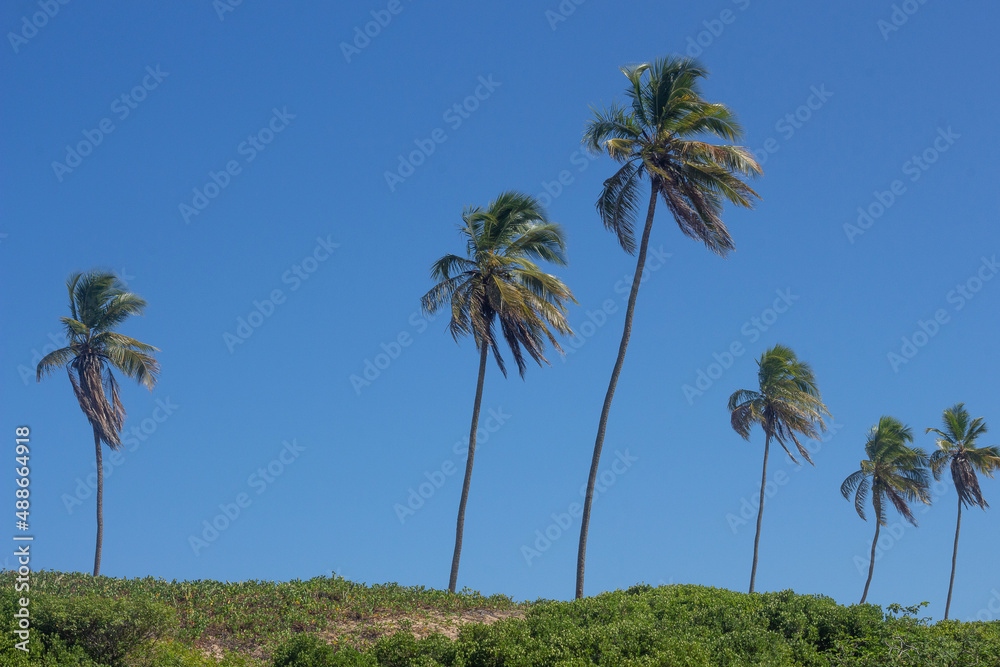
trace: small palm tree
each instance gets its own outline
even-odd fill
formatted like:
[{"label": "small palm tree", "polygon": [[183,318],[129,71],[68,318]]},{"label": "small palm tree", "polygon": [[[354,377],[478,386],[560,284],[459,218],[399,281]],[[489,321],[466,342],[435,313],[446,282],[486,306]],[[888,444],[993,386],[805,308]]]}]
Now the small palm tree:
[{"label": "small palm tree", "polygon": [[936,442],[937,448],[930,457],[930,466],[936,480],[940,480],[945,463],[950,462],[951,475],[958,495],[958,514],[949,587],[944,618],[948,619],[955,575],[962,506],[978,506],[984,510],[989,507],[981,492],[976,472],[992,478],[994,470],[1000,469],[1000,447],[975,447],[977,439],[988,431],[983,418],[971,419],[963,404],[959,403],[943,412],[943,430],[928,427],[925,432],[937,434]]},{"label": "small palm tree", "polygon": [[[630,104],[596,111],[584,134],[584,142],[593,153],[606,153],[623,166],[605,182],[596,206],[605,227],[614,233],[623,249],[630,254],[639,253],[627,307],[622,338],[601,413],[587,485],[578,552],[576,598],[583,597],[587,539],[593,496],[610,409],[632,330],[632,322],[658,196],[662,200],[683,234],[704,243],[708,249],[724,257],[735,247],[721,216],[724,201],[750,209],[757,194],[739,178],[762,174],[760,166],[746,148],[730,145],[716,145],[699,140],[705,134],[736,142],[742,135],[742,129],[732,111],[722,104],[706,102],[701,96],[699,82],[708,72],[692,58],[667,58],[622,69],[629,82],[625,92]],[[645,225],[637,249],[634,225],[642,203],[639,186],[646,180],[651,187]]]},{"label": "small palm tree", "polygon": [[116,332],[115,328],[131,316],[141,314],[147,303],[135,294],[126,291],[117,277],[112,273],[94,271],[86,273],[75,273],[67,281],[71,317],[60,317],[66,331],[68,345],[46,355],[37,365],[36,381],[58,368],[65,367],[81,408],[93,428],[97,470],[97,535],[93,576],[100,574],[103,533],[103,473],[101,441],[115,451],[121,448],[120,433],[126,414],[119,397],[118,384],[111,370],[116,369],[152,391],[160,367],[152,355],[158,349]]},{"label": "small palm tree", "polygon": [[488,353],[492,352],[498,367],[506,376],[506,367],[499,348],[500,334],[507,343],[522,378],[526,369],[525,353],[537,363],[547,362],[543,354],[546,337],[558,351],[562,351],[550,329],[561,334],[573,334],[566,320],[565,301],[576,302],[569,288],[555,277],[542,271],[531,259],[539,259],[559,265],[566,265],[564,236],[560,226],[547,220],[544,210],[535,198],[511,191],[502,193],[484,210],[478,207],[465,209],[460,230],[467,242],[467,257],[447,254],[432,265],[431,274],[438,283],[421,298],[423,310],[430,315],[450,302],[451,314],[449,329],[455,339],[468,334],[472,335],[480,355],[479,369],[470,435],[467,463],[457,522],[456,539],[448,590],[455,593],[462,545],[466,504],[469,493],[476,441],[476,435]]},{"label": "small palm tree", "polygon": [[873,572],[877,542],[881,526],[887,525],[886,514],[886,498],[907,521],[916,526],[917,522],[909,506],[909,502],[920,501],[930,505],[927,456],[924,450],[907,446],[913,439],[912,430],[893,417],[884,416],[868,432],[865,448],[868,459],[861,461],[859,469],[846,478],[841,487],[841,492],[847,500],[853,492],[856,511],[861,518],[866,520],[864,505],[870,490],[876,517],[876,528],[871,550],[871,558],[868,576],[860,603],[866,600]]},{"label": "small palm tree", "polygon": [[749,440],[751,428],[758,423],[765,433],[765,443],[758,512],[749,592],[754,592],[762,516],[764,504],[769,445],[772,439],[778,442],[793,461],[799,462],[788,448],[787,441],[791,440],[804,459],[814,465],[807,450],[799,441],[796,434],[817,440],[825,426],[823,415],[831,415],[822,400],[811,367],[806,362],[800,362],[790,348],[779,344],[764,352],[758,361],[758,374],[759,390],[738,390],[731,395],[728,404],[733,429],[745,439]]}]

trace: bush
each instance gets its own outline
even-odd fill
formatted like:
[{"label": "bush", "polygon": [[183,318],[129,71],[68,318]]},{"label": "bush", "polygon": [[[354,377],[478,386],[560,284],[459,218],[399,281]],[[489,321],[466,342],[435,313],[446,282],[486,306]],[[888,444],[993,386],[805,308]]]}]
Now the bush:
[{"label": "bush", "polygon": [[378,664],[374,658],[362,654],[353,648],[346,646],[335,649],[316,637],[311,635],[300,634],[282,645],[276,650],[273,656],[273,667],[377,667]]},{"label": "bush", "polygon": [[113,667],[123,666],[128,656],[141,648],[147,647],[153,640],[169,636],[178,625],[173,610],[166,606],[147,599],[126,598],[111,600],[91,595],[80,597],[59,597],[35,594],[32,599],[35,632],[51,637],[56,637],[70,649],[80,648],[95,662]]}]

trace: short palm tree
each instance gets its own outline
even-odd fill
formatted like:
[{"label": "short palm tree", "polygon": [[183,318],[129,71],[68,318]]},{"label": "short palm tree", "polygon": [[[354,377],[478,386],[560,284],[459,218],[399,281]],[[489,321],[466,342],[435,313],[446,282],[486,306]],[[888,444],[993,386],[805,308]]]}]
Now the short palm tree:
[{"label": "short palm tree", "polygon": [[944,618],[948,619],[955,575],[962,506],[978,506],[984,510],[989,507],[981,492],[977,476],[977,472],[992,478],[994,470],[1000,469],[1000,447],[976,447],[976,440],[988,430],[982,418],[971,419],[963,404],[959,403],[943,412],[943,429],[927,428],[926,433],[935,433],[937,449],[932,453],[929,464],[936,480],[940,480],[945,464],[950,462],[951,475],[958,495],[958,514],[949,587]]},{"label": "short palm tree", "polygon": [[811,367],[807,363],[799,361],[791,348],[778,344],[763,353],[758,362],[758,390],[738,390],[731,395],[728,404],[733,429],[745,439],[749,440],[751,428],[759,424],[765,433],[765,443],[758,512],[749,593],[754,591],[762,516],[764,505],[769,446],[772,439],[779,443],[793,461],[799,463],[787,446],[789,440],[794,443],[800,455],[812,465],[808,450],[799,442],[797,434],[817,440],[825,426],[823,415],[831,415],[822,401]]},{"label": "short palm tree", "polygon": [[907,521],[916,527],[917,523],[908,503],[918,501],[930,504],[927,456],[924,450],[908,446],[913,440],[912,430],[891,416],[884,416],[868,432],[865,448],[868,459],[860,461],[860,469],[848,476],[842,484],[841,492],[847,500],[854,493],[855,509],[860,517],[866,521],[864,505],[870,490],[876,517],[876,528],[871,550],[871,558],[868,576],[860,603],[865,604],[872,577],[880,527],[887,525],[886,514],[886,498]]},{"label": "short palm tree", "polygon": [[126,291],[115,274],[99,271],[75,273],[67,281],[71,317],[60,317],[65,328],[68,345],[46,355],[37,365],[36,374],[37,381],[61,366],[66,368],[79,405],[93,428],[97,469],[97,534],[93,576],[100,574],[103,533],[103,473],[101,441],[115,451],[121,448],[120,433],[126,414],[119,397],[118,383],[111,371],[115,369],[152,390],[160,367],[152,355],[158,349],[117,332],[116,328],[131,316],[141,314],[147,303],[136,294]]},{"label": "short palm tree", "polygon": [[[629,103],[596,111],[584,134],[584,142],[593,153],[606,153],[623,166],[605,182],[596,206],[605,227],[614,233],[625,252],[639,255],[625,315],[622,338],[601,413],[587,485],[577,561],[576,598],[582,598],[586,553],[591,506],[610,409],[630,338],[633,317],[658,196],[662,200],[683,234],[704,243],[708,249],[724,257],[735,247],[721,216],[724,201],[750,209],[757,194],[739,178],[761,174],[761,168],[747,149],[732,145],[715,145],[697,139],[709,134],[727,141],[737,141],[743,132],[733,112],[722,104],[706,102],[701,96],[699,82],[708,72],[692,58],[667,58],[622,69],[629,82],[625,90]],[[636,218],[641,206],[640,185],[647,180],[651,186],[644,229],[637,249],[635,237]]]},{"label": "short palm tree", "polygon": [[433,263],[430,275],[439,282],[421,299],[423,310],[430,315],[450,303],[451,315],[449,329],[455,339],[471,333],[480,356],[479,369],[470,435],[467,463],[457,522],[456,539],[448,589],[455,593],[462,545],[466,504],[469,493],[476,442],[476,434],[488,354],[491,350],[499,369],[506,375],[506,367],[500,351],[500,335],[506,340],[522,378],[526,369],[525,353],[539,364],[547,361],[543,355],[546,338],[561,352],[553,333],[572,334],[566,319],[566,302],[575,300],[569,288],[555,277],[542,271],[532,260],[539,259],[559,265],[566,265],[564,236],[560,226],[547,220],[544,210],[536,199],[510,190],[501,194],[484,210],[478,207],[465,209],[459,229],[467,241],[467,257],[449,254]]}]

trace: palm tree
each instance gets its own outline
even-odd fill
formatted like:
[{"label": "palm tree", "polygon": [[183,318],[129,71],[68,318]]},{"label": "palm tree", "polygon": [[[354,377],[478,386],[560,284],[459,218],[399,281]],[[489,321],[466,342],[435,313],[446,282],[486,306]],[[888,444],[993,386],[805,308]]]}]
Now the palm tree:
[{"label": "palm tree", "polygon": [[472,473],[478,421],[488,353],[492,352],[499,369],[506,377],[506,367],[500,352],[497,324],[512,353],[522,379],[526,369],[525,353],[540,365],[547,362],[543,354],[546,337],[558,351],[563,352],[550,329],[562,334],[573,334],[566,320],[565,301],[576,302],[569,288],[555,277],[542,271],[531,259],[539,259],[562,265],[566,265],[564,236],[560,226],[547,220],[544,210],[536,199],[517,192],[509,191],[501,194],[484,210],[478,207],[465,209],[459,229],[467,241],[467,257],[449,254],[436,261],[431,268],[431,277],[439,282],[421,298],[422,308],[431,315],[450,301],[451,315],[449,329],[455,339],[468,334],[472,335],[480,357],[466,469],[458,516],[455,546],[448,589],[455,593],[462,545],[465,513]]},{"label": "palm tree", "polygon": [[866,520],[864,505],[870,489],[876,517],[876,528],[871,550],[871,558],[868,576],[860,603],[865,604],[873,572],[876,549],[880,527],[886,525],[886,497],[907,521],[916,526],[917,522],[908,504],[914,501],[920,501],[930,505],[927,456],[924,450],[907,446],[913,441],[912,430],[893,417],[883,415],[877,424],[869,430],[865,447],[867,459],[860,462],[860,469],[848,476],[842,484],[841,492],[847,500],[853,492],[856,511],[862,519]]},{"label": "palm tree", "polygon": [[786,444],[788,440],[792,441],[804,459],[814,465],[807,449],[799,442],[796,433],[808,438],[818,439],[825,426],[823,415],[831,416],[828,409],[822,402],[812,369],[807,363],[799,361],[791,348],[777,344],[762,354],[757,362],[759,367],[758,376],[759,390],[738,390],[731,395],[728,404],[733,429],[745,439],[749,440],[751,428],[758,423],[765,433],[765,443],[758,512],[749,593],[754,591],[762,516],[764,505],[769,446],[772,439],[778,442],[793,461],[799,463]]},{"label": "palm tree", "polygon": [[638,259],[626,311],[622,338],[601,413],[585,498],[577,563],[576,598],[582,598],[588,533],[592,501],[610,408],[626,353],[658,195],[684,234],[704,243],[707,248],[723,257],[735,247],[721,216],[724,200],[750,209],[756,193],[738,177],[762,174],[760,166],[746,148],[730,145],[715,145],[694,139],[701,135],[713,135],[728,141],[739,140],[743,131],[732,111],[723,105],[702,100],[699,82],[708,72],[692,58],[667,58],[622,69],[629,82],[625,92],[631,103],[596,111],[585,132],[583,141],[593,153],[606,153],[623,166],[605,182],[596,206],[605,227],[614,233],[623,249],[630,254],[636,253],[635,232],[636,217],[641,205],[639,184],[647,179],[651,187],[645,225],[638,248]]},{"label": "palm tree", "polygon": [[86,273],[75,273],[67,281],[71,317],[60,317],[65,327],[68,345],[46,355],[37,365],[36,381],[60,367],[65,367],[80,406],[93,428],[96,457],[97,489],[97,535],[93,576],[100,574],[103,532],[103,473],[101,441],[115,451],[122,447],[120,433],[126,414],[119,396],[118,384],[110,369],[114,368],[151,390],[155,384],[159,366],[153,355],[157,348],[116,332],[115,328],[131,316],[141,314],[147,303],[142,298],[125,290],[116,275],[107,272],[93,271]]},{"label": "palm tree", "polygon": [[953,481],[958,494],[958,515],[954,545],[951,574],[944,618],[948,619],[955,575],[962,505],[978,506],[984,510],[989,507],[981,492],[976,471],[992,478],[994,470],[1000,468],[1000,447],[975,447],[976,440],[988,430],[982,417],[971,421],[964,404],[959,403],[943,412],[943,430],[928,427],[925,432],[937,434],[936,442],[937,448],[930,457],[930,466],[936,480],[940,480],[944,465],[949,461]]}]

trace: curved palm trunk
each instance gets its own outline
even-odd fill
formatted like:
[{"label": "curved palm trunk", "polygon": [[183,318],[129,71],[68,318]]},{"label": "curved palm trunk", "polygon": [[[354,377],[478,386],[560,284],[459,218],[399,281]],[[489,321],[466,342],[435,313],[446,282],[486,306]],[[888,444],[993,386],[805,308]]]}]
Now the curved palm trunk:
[{"label": "curved palm trunk", "polygon": [[951,574],[945,612],[944,615],[944,620],[948,619],[949,612],[953,589],[957,558],[957,552],[961,519],[962,501],[960,495],[958,506],[958,516],[955,537],[952,564]]},{"label": "curved palm trunk", "polygon": [[470,433],[468,457],[457,522],[456,539],[452,565],[450,574],[449,591],[455,593],[463,538],[465,512],[471,480],[476,442],[476,436],[483,389],[488,350],[488,346],[483,342],[481,351],[479,371]]},{"label": "curved palm trunk", "polygon": [[[871,557],[869,571],[862,597],[859,604],[864,604],[869,590],[870,583],[872,579],[874,565],[875,559],[876,547],[880,529],[880,523],[876,515],[876,529],[871,550]],[[875,512],[878,516],[878,511]]]},{"label": "curved palm trunk", "polygon": [[96,454],[97,474],[97,488],[96,493],[97,515],[97,534],[93,576],[99,576],[100,570],[102,551],[103,529],[103,512],[102,508],[103,500],[103,469],[101,443],[97,429],[95,427],[94,432]]},{"label": "curved palm trunk", "polygon": [[760,490],[760,495],[755,537],[751,576],[750,581],[749,592],[753,594],[755,583],[755,576],[758,560],[758,549],[765,498],[766,474],[769,449],[770,434],[766,434],[763,463],[762,478]]},{"label": "curved palm trunk", "polygon": [[613,397],[623,364],[631,332],[634,309],[643,271],[654,214],[656,199],[656,189],[655,184],[652,188],[646,221],[640,245],[636,269],[626,311],[624,327],[618,355],[609,384],[600,419],[589,476],[583,511],[578,556],[576,587],[576,599],[583,598],[583,591],[588,530],[593,496],[608,418]]}]

